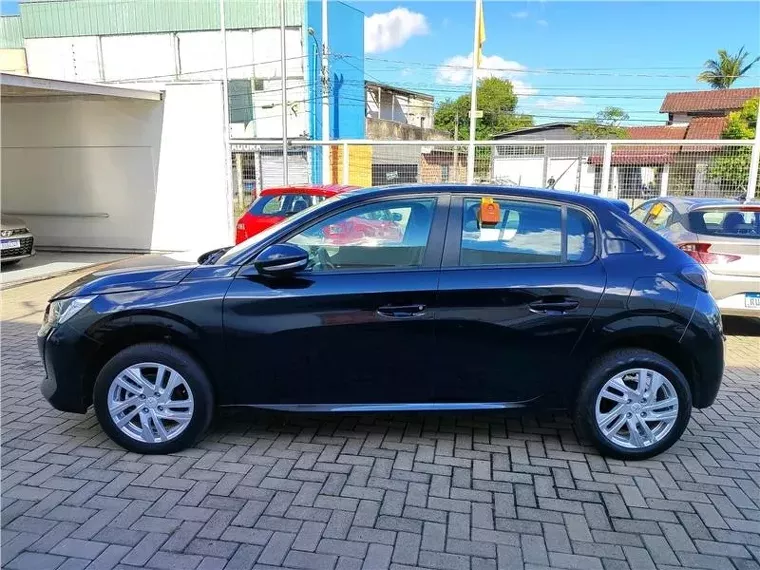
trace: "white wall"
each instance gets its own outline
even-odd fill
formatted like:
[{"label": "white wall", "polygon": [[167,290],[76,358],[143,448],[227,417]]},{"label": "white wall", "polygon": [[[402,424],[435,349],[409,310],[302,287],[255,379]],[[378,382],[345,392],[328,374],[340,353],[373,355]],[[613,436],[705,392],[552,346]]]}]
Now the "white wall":
[{"label": "white wall", "polygon": [[1,107],[2,161],[2,211],[21,213],[42,246],[97,249],[142,250],[182,250],[218,246],[232,241],[231,202],[225,187],[221,83],[198,85],[169,85],[163,102],[97,97],[62,96],[3,99]]},{"label": "white wall", "polygon": [[543,157],[495,157],[493,161],[493,178],[500,181],[510,181],[518,185],[532,187],[543,187]]},{"label": "white wall", "polygon": [[[194,81],[222,79],[222,45],[220,32],[205,31],[154,34],[28,39],[25,43],[29,58],[29,73],[36,76],[89,82],[146,80],[163,82],[175,79]],[[228,76],[231,80],[250,79],[255,121],[232,124],[232,135],[238,137],[278,138],[282,136],[280,100],[281,71],[280,56],[281,48],[279,28],[235,30],[227,31]],[[288,136],[300,136],[308,131],[308,108],[302,31],[300,27],[286,28],[286,70],[288,95]],[[253,77],[264,80],[263,88],[255,93]],[[247,104],[245,99],[235,96],[231,105]],[[432,104],[429,118],[425,122],[426,126],[432,125]]]},{"label": "white wall", "polygon": [[434,105],[432,101],[418,98],[412,96],[399,94],[390,90],[377,89],[374,85],[366,90],[367,109],[370,117],[385,120],[398,122],[426,128],[433,128]]}]

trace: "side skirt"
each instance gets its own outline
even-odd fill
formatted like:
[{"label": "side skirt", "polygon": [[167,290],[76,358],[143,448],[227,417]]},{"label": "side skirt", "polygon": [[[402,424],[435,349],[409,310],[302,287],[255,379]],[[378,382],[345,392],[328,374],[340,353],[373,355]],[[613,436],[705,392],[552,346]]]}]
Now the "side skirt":
[{"label": "side skirt", "polygon": [[397,412],[420,411],[452,411],[485,410],[516,409],[528,407],[530,401],[524,402],[500,402],[478,403],[388,403],[366,404],[258,404],[242,406],[279,411],[294,412],[329,412],[333,413],[348,412]]}]

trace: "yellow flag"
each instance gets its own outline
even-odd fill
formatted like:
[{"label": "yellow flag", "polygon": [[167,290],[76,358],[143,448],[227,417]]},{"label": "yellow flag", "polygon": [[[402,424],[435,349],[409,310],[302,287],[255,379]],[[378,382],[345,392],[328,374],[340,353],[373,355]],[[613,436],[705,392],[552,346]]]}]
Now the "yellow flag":
[{"label": "yellow flag", "polygon": [[486,38],[484,17],[483,2],[482,0],[476,0],[476,9],[479,13],[477,20],[477,28],[476,32],[478,43],[478,48],[476,56],[476,67],[480,67],[483,57],[482,48]]}]

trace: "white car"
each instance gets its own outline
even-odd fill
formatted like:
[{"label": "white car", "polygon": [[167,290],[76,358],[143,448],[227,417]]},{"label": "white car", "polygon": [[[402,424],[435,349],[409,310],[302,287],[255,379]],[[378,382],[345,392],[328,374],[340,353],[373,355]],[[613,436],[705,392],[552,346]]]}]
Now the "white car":
[{"label": "white car", "polygon": [[2,214],[0,217],[0,263],[5,267],[9,265],[14,264],[24,258],[29,257],[35,254],[34,245],[34,237],[22,219]]}]

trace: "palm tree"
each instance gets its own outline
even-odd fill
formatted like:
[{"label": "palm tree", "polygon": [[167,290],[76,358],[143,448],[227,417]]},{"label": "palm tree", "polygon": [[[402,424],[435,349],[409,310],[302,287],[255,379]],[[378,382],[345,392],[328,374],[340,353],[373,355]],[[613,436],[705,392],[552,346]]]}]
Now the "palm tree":
[{"label": "palm tree", "polygon": [[730,55],[723,49],[718,51],[718,60],[711,59],[706,61],[704,65],[705,70],[700,73],[697,78],[698,81],[709,83],[713,89],[725,89],[730,88],[737,79],[745,74],[756,62],[760,61],[760,56],[745,65],[745,60],[749,55],[743,46],[735,55]]}]

